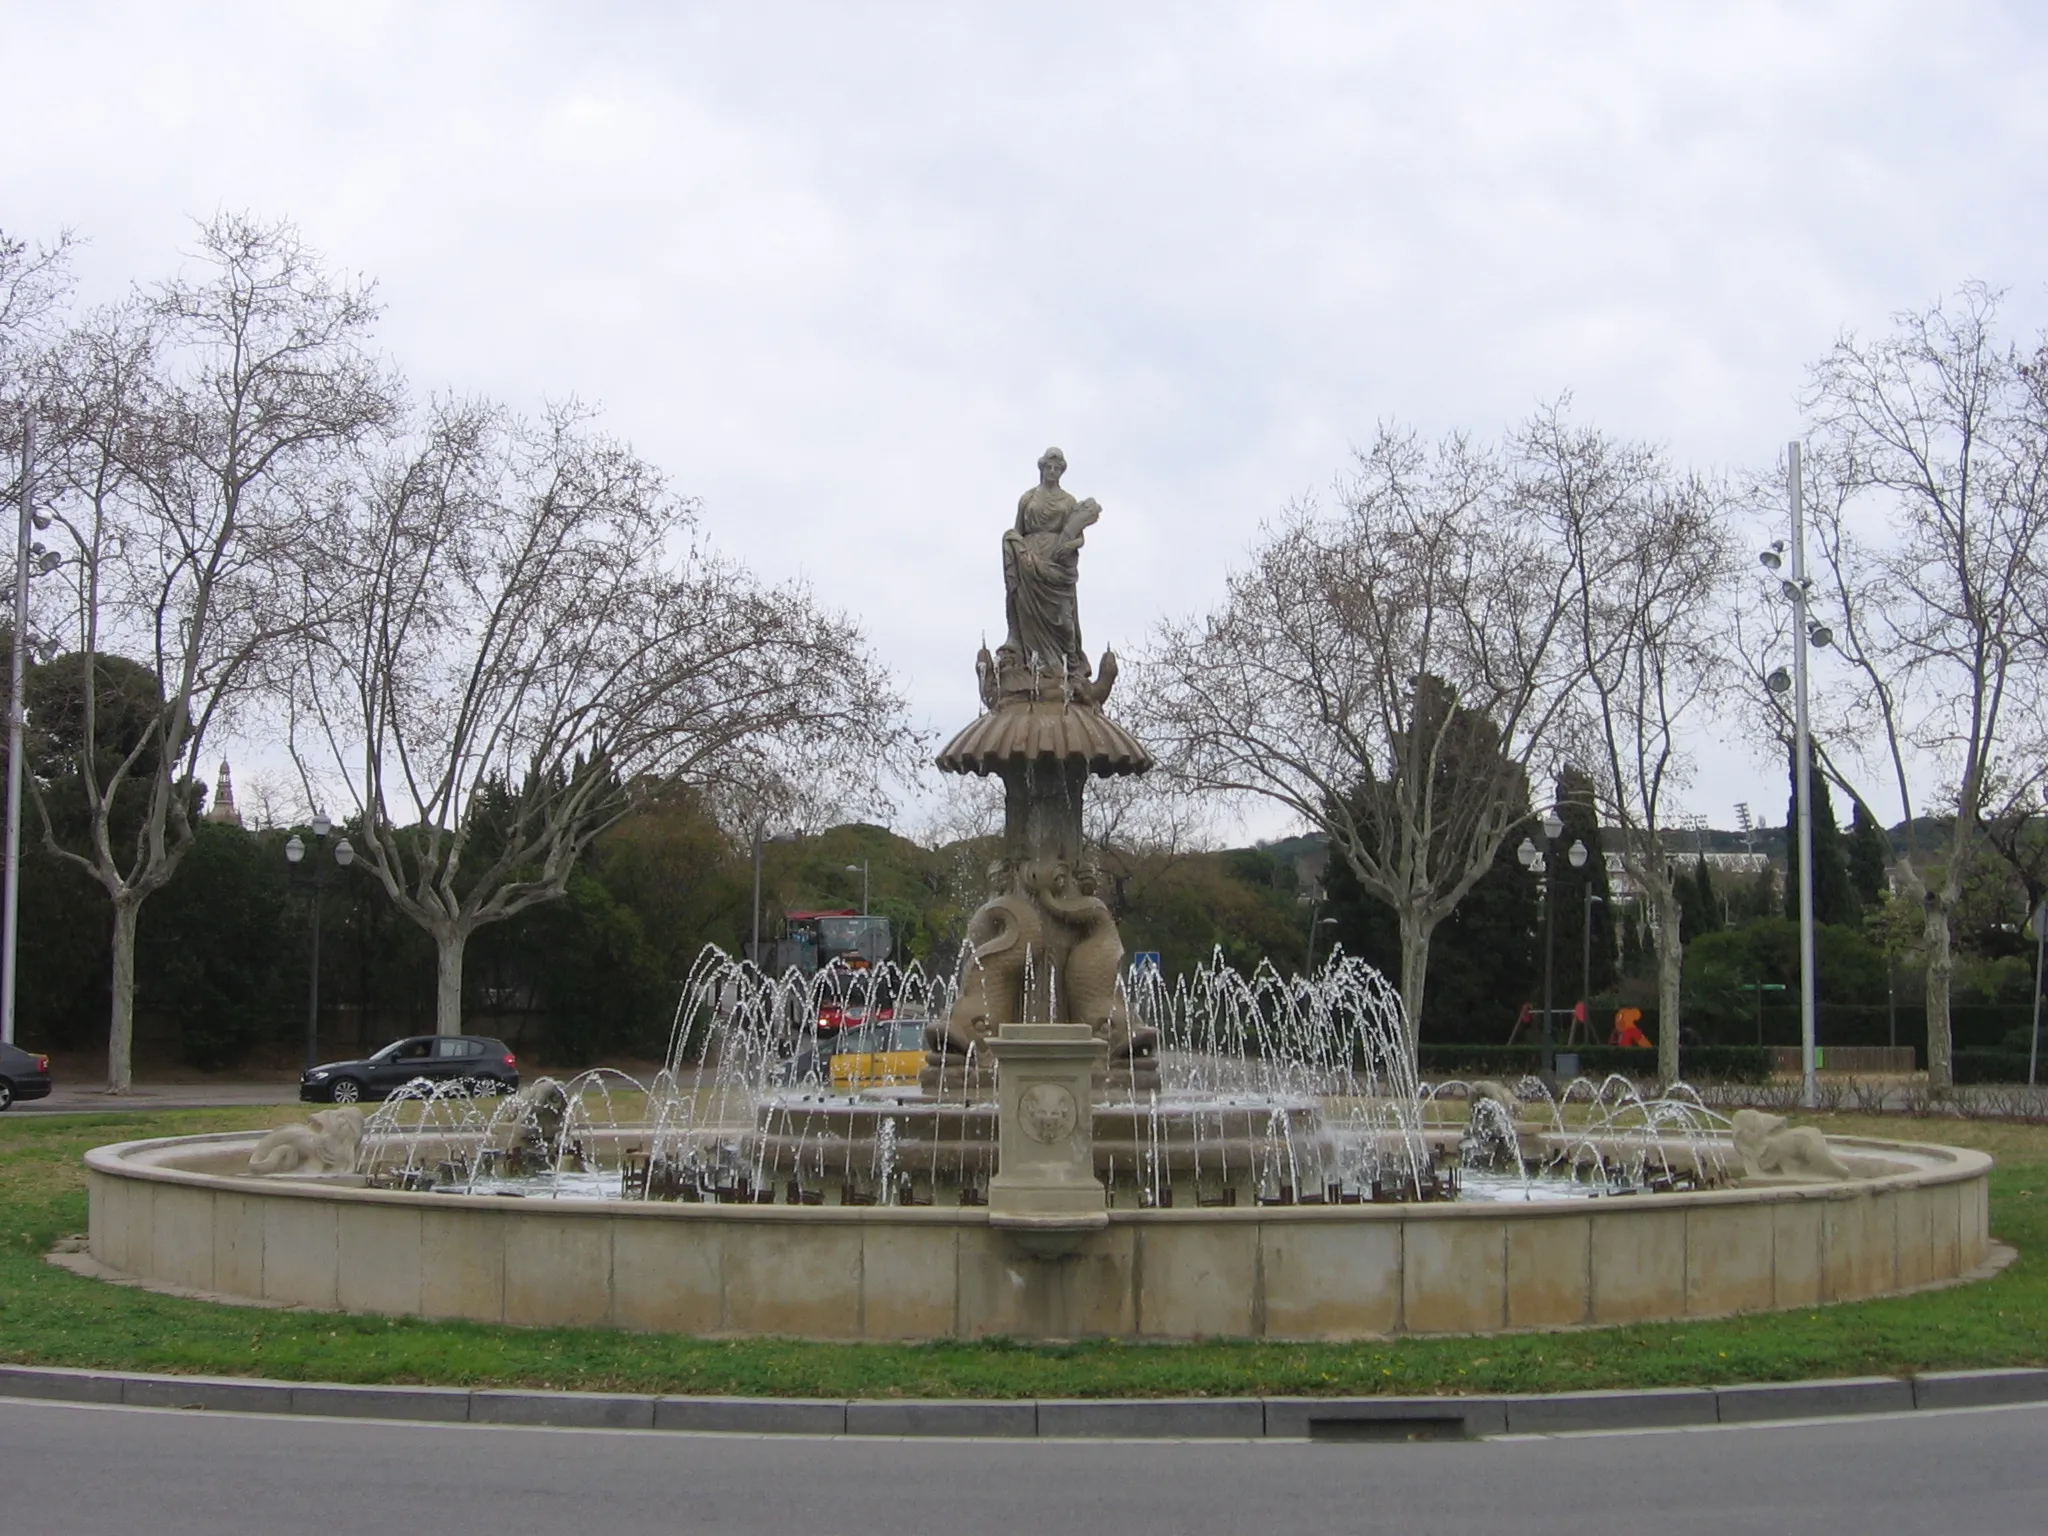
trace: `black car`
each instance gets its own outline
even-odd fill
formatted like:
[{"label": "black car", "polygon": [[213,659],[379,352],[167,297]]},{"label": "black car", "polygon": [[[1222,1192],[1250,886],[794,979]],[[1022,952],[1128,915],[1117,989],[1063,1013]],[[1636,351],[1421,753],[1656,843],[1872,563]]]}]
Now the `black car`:
[{"label": "black car", "polygon": [[350,1103],[365,1099],[381,1099],[414,1079],[423,1078],[432,1082],[465,1081],[474,1093],[511,1092],[520,1086],[515,1056],[502,1041],[487,1037],[460,1035],[430,1035],[396,1040],[363,1060],[331,1063],[310,1068],[302,1074],[299,1097],[304,1101]]},{"label": "black car", "polygon": [[8,1043],[0,1043],[0,1111],[7,1110],[16,1099],[36,1099],[48,1096],[52,1090],[48,1056],[28,1052]]}]

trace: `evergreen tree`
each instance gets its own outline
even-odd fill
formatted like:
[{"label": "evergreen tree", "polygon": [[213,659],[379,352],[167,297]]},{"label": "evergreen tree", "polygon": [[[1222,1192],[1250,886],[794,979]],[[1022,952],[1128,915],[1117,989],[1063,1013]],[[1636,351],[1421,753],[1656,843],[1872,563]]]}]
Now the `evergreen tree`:
[{"label": "evergreen tree", "polygon": [[1623,975],[1634,975],[1641,969],[1645,953],[1644,938],[1637,905],[1632,902],[1625,912],[1621,926],[1620,949],[1620,968]]},{"label": "evergreen tree", "polygon": [[[1419,1036],[1427,1042],[1497,1042],[1506,1039],[1521,1006],[1540,993],[1542,957],[1538,876],[1520,865],[1515,851],[1520,839],[1510,835],[1497,851],[1491,866],[1437,929],[1432,938]],[[1322,956],[1333,943],[1392,977],[1400,975],[1399,925],[1393,907],[1364,891],[1345,859],[1333,856],[1325,875],[1324,915],[1336,921],[1321,931],[1315,950]],[[1560,941],[1558,982],[1561,992],[1576,992],[1576,950],[1568,969]],[[1527,815],[1526,799],[1518,809]]]},{"label": "evergreen tree", "polygon": [[[1613,898],[1602,844],[1592,780],[1580,770],[1567,767],[1558,778],[1556,809],[1564,828],[1558,841],[1555,934],[1558,995],[1577,998],[1584,980],[1587,894],[1592,894],[1590,989],[1595,996],[1612,988],[1617,978],[1615,921],[1612,906]],[[1584,867],[1573,869],[1566,854],[1575,841],[1583,843],[1589,853]]]},{"label": "evergreen tree", "polygon": [[[1841,831],[1833,813],[1830,788],[1809,742],[1810,786],[1814,818],[1812,849],[1814,876],[1814,919],[1817,924],[1854,925],[1860,921],[1861,904],[1849,873]],[[1788,871],[1785,892],[1785,915],[1796,920],[1799,914],[1800,889],[1799,884],[1796,768],[1788,752],[1788,775],[1792,779],[1788,805],[1787,836]]]},{"label": "evergreen tree", "polygon": [[1881,828],[1859,799],[1852,807],[1852,823],[1847,846],[1847,864],[1851,883],[1865,911],[1871,911],[1881,904],[1889,888],[1887,841]]},{"label": "evergreen tree", "polygon": [[1724,913],[1710,868],[1701,852],[1689,877],[1679,877],[1676,884],[1681,910],[1681,944],[1688,948],[1698,937],[1720,931],[1724,925]]}]

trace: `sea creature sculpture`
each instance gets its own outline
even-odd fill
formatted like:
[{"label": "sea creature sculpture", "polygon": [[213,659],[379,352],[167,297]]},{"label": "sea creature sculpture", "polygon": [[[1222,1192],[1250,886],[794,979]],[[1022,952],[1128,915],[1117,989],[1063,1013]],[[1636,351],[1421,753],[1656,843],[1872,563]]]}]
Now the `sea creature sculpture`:
[{"label": "sea creature sculpture", "polygon": [[353,1172],[363,1135],[364,1117],[361,1109],[352,1105],[313,1113],[306,1122],[273,1129],[260,1140],[250,1157],[249,1172],[264,1176],[288,1174],[324,1175]]},{"label": "sea creature sculpture", "polygon": [[1146,1027],[1134,1028],[1119,982],[1124,950],[1113,914],[1106,903],[1094,894],[1093,867],[1084,865],[1078,872],[1061,865],[1038,900],[1044,908],[1078,935],[1065,954],[1061,975],[1067,1018],[1090,1026],[1098,1036],[1109,1042],[1113,1058],[1147,1054],[1156,1046],[1156,1031]]},{"label": "sea creature sculpture", "polygon": [[1503,1107],[1511,1124],[1519,1110],[1519,1101],[1513,1090],[1499,1080],[1479,1079],[1468,1084],[1467,1099],[1476,1120],[1479,1103],[1490,1101]]},{"label": "sea creature sculpture", "polygon": [[928,1029],[928,1042],[934,1050],[962,1052],[992,1034],[1003,1023],[1027,1019],[1027,982],[1044,985],[1033,969],[1042,973],[1048,965],[1043,924],[1038,908],[1015,887],[1015,875],[1002,860],[992,870],[992,882],[1000,889],[971,918],[966,937],[968,950],[959,993],[948,1019]]},{"label": "sea creature sculpture", "polygon": [[1785,1117],[1744,1108],[1734,1113],[1730,1126],[1735,1147],[1747,1178],[1774,1177],[1815,1180],[1852,1178],[1852,1172],[1829,1148],[1822,1133],[1811,1126],[1792,1126]]}]

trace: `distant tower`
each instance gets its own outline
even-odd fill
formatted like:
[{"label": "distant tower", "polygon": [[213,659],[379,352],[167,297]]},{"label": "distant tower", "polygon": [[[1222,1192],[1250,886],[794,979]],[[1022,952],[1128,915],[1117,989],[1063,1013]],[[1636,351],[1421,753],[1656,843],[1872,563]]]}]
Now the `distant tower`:
[{"label": "distant tower", "polygon": [[223,759],[211,805],[202,818],[208,822],[230,825],[240,829],[243,825],[243,821],[235,802],[228,760]]}]

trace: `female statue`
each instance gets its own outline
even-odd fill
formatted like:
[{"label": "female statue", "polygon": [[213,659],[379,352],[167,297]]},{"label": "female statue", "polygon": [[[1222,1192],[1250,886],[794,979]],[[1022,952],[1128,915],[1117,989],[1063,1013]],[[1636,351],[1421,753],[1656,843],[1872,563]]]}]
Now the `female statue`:
[{"label": "female statue", "polygon": [[1056,447],[1048,449],[1038,462],[1040,481],[1020,498],[1015,528],[1003,534],[1003,558],[1008,629],[1004,650],[1019,663],[1047,671],[1063,671],[1078,682],[1090,679],[1091,669],[1082,647],[1077,604],[1078,559],[1086,528],[1099,519],[1102,510],[1094,499],[1078,501],[1059,486],[1067,465],[1063,453]]}]

